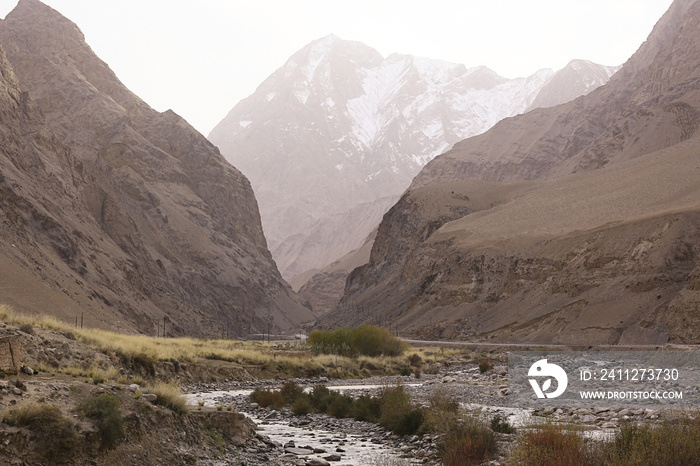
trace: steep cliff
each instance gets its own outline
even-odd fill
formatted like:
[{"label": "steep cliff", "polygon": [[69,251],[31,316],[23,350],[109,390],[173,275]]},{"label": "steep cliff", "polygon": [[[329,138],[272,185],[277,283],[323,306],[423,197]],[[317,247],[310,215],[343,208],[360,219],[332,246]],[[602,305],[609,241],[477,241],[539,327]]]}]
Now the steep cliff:
[{"label": "steep cliff", "polygon": [[[34,311],[53,312],[71,320],[77,308],[86,313],[91,325],[156,332],[158,321],[166,320],[171,333],[195,335],[221,335],[226,328],[238,335],[272,325],[281,330],[313,317],[280,276],[266,246],[255,198],[247,178],[225,161],[216,148],[172,111],[157,113],[125,87],[104,62],[94,55],[77,26],[37,0],[22,0],[0,25],[0,42],[18,79],[5,81],[22,89],[21,99],[35,102],[36,112],[27,118],[51,143],[27,141],[28,133],[17,129],[13,119],[24,118],[18,111],[2,123],[6,137],[20,145],[30,145],[37,159],[12,168],[12,152],[3,144],[3,177],[13,194],[5,198],[4,229],[0,247],[9,265],[32,279],[16,281],[21,290],[3,290],[0,299]],[[53,310],[49,299],[24,302],[23,295],[36,296],[37,287],[43,286],[66,302],[65,310]]]}]

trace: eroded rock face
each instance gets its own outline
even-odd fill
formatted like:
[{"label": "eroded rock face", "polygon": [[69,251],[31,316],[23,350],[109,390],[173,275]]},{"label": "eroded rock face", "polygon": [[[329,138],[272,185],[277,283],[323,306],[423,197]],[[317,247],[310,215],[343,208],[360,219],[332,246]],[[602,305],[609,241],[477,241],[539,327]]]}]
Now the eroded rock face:
[{"label": "eroded rock face", "polygon": [[674,2],[642,47],[605,86],[568,104],[504,120],[485,134],[457,143],[452,150],[429,163],[414,180],[411,187],[380,225],[369,263],[350,274],[341,304],[324,321],[329,324],[388,321],[397,322],[405,329],[437,336],[545,342],[618,343],[698,342],[700,336],[689,323],[696,321],[700,300],[697,282],[700,252],[697,231],[700,206],[698,117],[700,112],[698,57],[700,53],[700,4],[686,0]]},{"label": "eroded rock face", "polygon": [[[3,238],[0,244],[3,260],[21,272],[11,275],[17,286],[4,288],[0,298],[24,309],[37,306],[71,320],[79,311],[88,314],[88,324],[156,333],[156,322],[166,318],[166,326],[174,334],[221,335],[224,328],[236,336],[272,325],[281,330],[313,317],[282,279],[267,248],[254,195],[246,177],[225,161],[216,148],[172,111],[158,113],[124,87],[107,65],[94,55],[76,25],[36,0],[22,0],[0,25],[0,42],[8,57],[0,62],[2,81],[0,101],[3,116],[2,179]],[[32,299],[24,300],[22,294],[32,295]]]}]

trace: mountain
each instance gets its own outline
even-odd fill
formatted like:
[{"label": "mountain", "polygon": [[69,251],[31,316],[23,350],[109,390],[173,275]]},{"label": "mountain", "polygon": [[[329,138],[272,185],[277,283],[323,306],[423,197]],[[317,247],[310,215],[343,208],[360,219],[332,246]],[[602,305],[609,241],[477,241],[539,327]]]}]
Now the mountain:
[{"label": "mountain", "polygon": [[607,82],[620,68],[619,66],[604,66],[585,60],[576,59],[570,62],[563,68],[552,75],[542,87],[529,107],[528,111],[538,108],[551,107],[571,101],[580,96],[586,95]]},{"label": "mountain", "polygon": [[692,0],[676,0],[652,31],[648,39],[607,84],[568,103],[503,120],[482,135],[466,139],[426,165],[397,204],[382,218],[368,263],[349,274],[341,303],[321,321],[327,326],[392,320],[406,332],[434,337],[573,344],[698,343],[697,311],[700,307],[700,165],[696,156],[700,150],[700,93],[700,4]]},{"label": "mountain", "polygon": [[[542,70],[529,77],[509,80],[484,67],[467,68],[463,65],[405,55],[394,54],[385,58],[368,46],[329,35],[304,47],[261,84],[254,94],[240,102],[211,132],[209,139],[220,148],[224,156],[250,178],[259,202],[264,229],[270,248],[283,276],[287,278],[326,265],[361,245],[376,224],[354,225],[350,211],[363,204],[369,207],[368,217],[380,217],[386,212],[376,208],[379,199],[399,196],[422,167],[434,157],[464,138],[481,133],[503,118],[519,114],[530,108],[542,89],[549,84],[552,89],[545,101],[549,103],[565,96],[559,88],[579,70],[585,70],[587,77],[579,80],[587,86],[594,76],[605,82],[612,69],[601,67],[570,65],[570,73],[559,78],[550,70]],[[351,230],[342,243],[334,237],[332,245],[321,238],[321,231]],[[590,90],[572,82],[571,92],[577,95]]]},{"label": "mountain", "polygon": [[220,335],[228,329],[234,336],[269,327],[286,329],[314,317],[280,276],[265,242],[255,197],[246,176],[226,162],[215,147],[172,111],[158,113],[128,90],[103,61],[93,53],[76,25],[37,0],[22,0],[0,25],[0,44],[6,54],[0,61],[0,139],[0,179],[2,219],[0,226],[0,300],[26,312],[44,312],[72,322],[80,314],[86,325],[156,334],[165,320],[169,334],[204,336]]}]

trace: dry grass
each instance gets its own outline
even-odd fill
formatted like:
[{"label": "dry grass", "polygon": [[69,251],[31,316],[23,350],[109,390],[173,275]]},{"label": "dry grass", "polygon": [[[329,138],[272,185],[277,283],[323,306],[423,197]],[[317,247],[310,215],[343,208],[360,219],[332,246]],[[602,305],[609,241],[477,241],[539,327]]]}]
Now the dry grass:
[{"label": "dry grass", "polygon": [[164,406],[179,414],[186,414],[188,410],[187,400],[182,394],[179,385],[174,383],[162,382],[158,382],[149,387],[150,392],[157,396],[155,403],[159,405]]},{"label": "dry grass", "polygon": [[586,441],[581,430],[571,426],[564,426],[559,424],[545,423],[524,431],[518,438],[518,442],[513,455],[514,464],[525,466],[586,466],[596,464],[595,455],[590,443]]},{"label": "dry grass", "polygon": [[48,464],[61,464],[71,456],[75,450],[78,443],[78,435],[72,420],[63,415],[59,407],[51,405],[35,403],[25,403],[8,410],[3,415],[2,421],[10,425],[29,428],[36,436],[36,451],[46,459]]},{"label": "dry grass", "polygon": [[[24,325],[51,330],[68,335],[95,350],[111,356],[117,356],[124,361],[149,365],[156,361],[171,361],[192,362],[198,359],[219,360],[243,366],[255,366],[269,373],[295,375],[328,373],[333,378],[359,378],[374,375],[395,374],[408,364],[403,356],[349,357],[330,355],[314,355],[305,348],[295,345],[281,345],[235,340],[180,338],[158,338],[142,335],[129,335],[91,328],[76,328],[72,325],[46,315],[25,315],[16,312],[6,305],[0,305],[0,320],[17,326]],[[429,374],[429,368],[461,352],[421,348],[411,350],[422,359],[425,372]],[[100,373],[101,369],[67,368],[44,368],[49,372],[65,372],[72,375],[101,380],[116,380],[119,374],[110,372]]]}]

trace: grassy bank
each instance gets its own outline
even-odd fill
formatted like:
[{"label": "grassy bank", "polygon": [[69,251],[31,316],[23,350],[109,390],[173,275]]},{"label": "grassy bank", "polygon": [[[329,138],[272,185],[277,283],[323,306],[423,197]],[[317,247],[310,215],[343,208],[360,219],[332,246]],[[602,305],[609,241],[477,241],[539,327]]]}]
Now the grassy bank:
[{"label": "grassy bank", "polygon": [[[400,344],[403,353],[371,356],[326,354],[316,351],[312,347],[296,343],[268,344],[260,342],[217,339],[175,338],[158,338],[142,335],[129,335],[91,328],[78,328],[52,317],[44,315],[33,316],[17,313],[8,306],[0,304],[0,320],[18,327],[27,333],[39,328],[62,334],[68,339],[83,343],[95,351],[105,354],[127,368],[145,368],[140,375],[147,377],[153,375],[153,364],[161,362],[168,362],[242,368],[261,378],[326,376],[332,378],[363,378],[377,375],[410,374],[420,375],[420,371],[428,372],[437,371],[440,364],[448,358],[462,352],[423,348],[415,350]],[[69,375],[97,380],[112,380],[118,377],[117,367],[53,366],[39,363],[39,369],[51,372],[61,372]],[[377,333],[366,332],[362,335]]]}]

